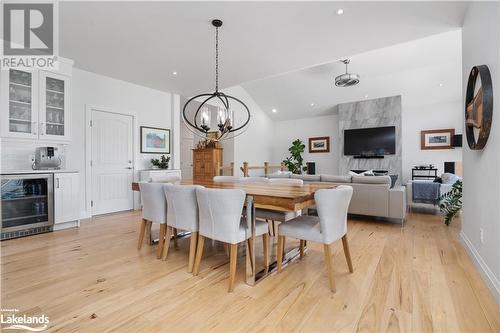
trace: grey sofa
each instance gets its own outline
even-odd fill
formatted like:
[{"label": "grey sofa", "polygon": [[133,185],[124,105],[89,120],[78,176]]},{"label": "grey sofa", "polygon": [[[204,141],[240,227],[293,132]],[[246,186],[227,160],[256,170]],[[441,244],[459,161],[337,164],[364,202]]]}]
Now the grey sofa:
[{"label": "grey sofa", "polygon": [[391,178],[388,176],[351,176],[323,175],[292,175],[291,174],[277,174],[269,175],[268,178],[292,178],[301,179],[306,183],[331,183],[337,185],[350,185],[353,189],[353,194],[348,212],[351,214],[381,217],[390,220],[396,220],[402,223],[406,216],[407,207],[405,186],[395,186],[391,189]]}]

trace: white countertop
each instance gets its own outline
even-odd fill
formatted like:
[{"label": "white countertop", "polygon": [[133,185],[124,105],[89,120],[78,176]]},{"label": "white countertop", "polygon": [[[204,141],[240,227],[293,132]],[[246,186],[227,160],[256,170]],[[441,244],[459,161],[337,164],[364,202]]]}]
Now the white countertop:
[{"label": "white countertop", "polygon": [[1,174],[3,175],[22,174],[42,174],[61,173],[76,173],[80,172],[78,170],[66,169],[60,169],[58,170],[2,170]]}]

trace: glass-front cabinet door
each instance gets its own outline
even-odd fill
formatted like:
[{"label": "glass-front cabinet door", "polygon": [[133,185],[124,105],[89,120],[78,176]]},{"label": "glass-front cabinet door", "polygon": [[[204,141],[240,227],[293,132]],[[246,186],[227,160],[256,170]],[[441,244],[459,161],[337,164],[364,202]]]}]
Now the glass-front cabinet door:
[{"label": "glass-front cabinet door", "polygon": [[37,81],[36,74],[32,72],[11,69],[2,73],[1,83],[2,89],[2,135],[11,137],[30,138],[38,138],[38,114],[36,90],[34,86]]},{"label": "glass-front cabinet door", "polygon": [[40,139],[61,140],[70,140],[69,98],[70,93],[70,79],[66,76],[48,72],[40,71],[40,112],[39,116],[40,126]]}]

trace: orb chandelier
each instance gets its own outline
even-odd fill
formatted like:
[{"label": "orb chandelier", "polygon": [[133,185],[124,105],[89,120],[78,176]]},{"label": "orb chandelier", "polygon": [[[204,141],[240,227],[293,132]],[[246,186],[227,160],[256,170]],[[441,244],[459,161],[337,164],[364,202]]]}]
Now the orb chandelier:
[{"label": "orb chandelier", "polygon": [[339,87],[348,87],[353,86],[359,83],[361,77],[357,74],[352,73],[348,73],[347,68],[348,64],[350,63],[350,59],[345,59],[340,61],[345,64],[346,70],[345,74],[340,75],[335,78],[335,85]]},{"label": "orb chandelier", "polygon": [[[212,24],[215,28],[215,92],[199,94],[189,99],[185,104],[183,108],[183,119],[190,131],[203,138],[207,138],[211,140],[218,141],[233,138],[245,132],[249,124],[250,118],[250,112],[248,107],[239,99],[219,91],[219,54],[218,29],[222,26],[223,22],[218,19],[213,19]],[[188,105],[197,103],[199,98],[203,101],[198,105],[191,121],[187,115]],[[243,121],[236,125],[235,112],[240,112],[244,114]],[[216,111],[216,127],[212,127],[212,111]]]}]

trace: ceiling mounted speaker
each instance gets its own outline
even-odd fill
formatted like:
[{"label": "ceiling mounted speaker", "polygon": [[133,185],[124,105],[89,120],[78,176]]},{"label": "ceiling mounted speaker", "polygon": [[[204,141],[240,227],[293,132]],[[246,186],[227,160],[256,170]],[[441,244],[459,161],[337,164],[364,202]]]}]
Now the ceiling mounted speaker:
[{"label": "ceiling mounted speaker", "polygon": [[349,59],[340,60],[345,64],[346,68],[346,72],[344,74],[340,75],[335,78],[335,85],[339,87],[348,87],[353,86],[359,83],[360,79],[360,75],[353,73],[348,73],[347,69],[347,65],[348,65],[350,61]]}]

